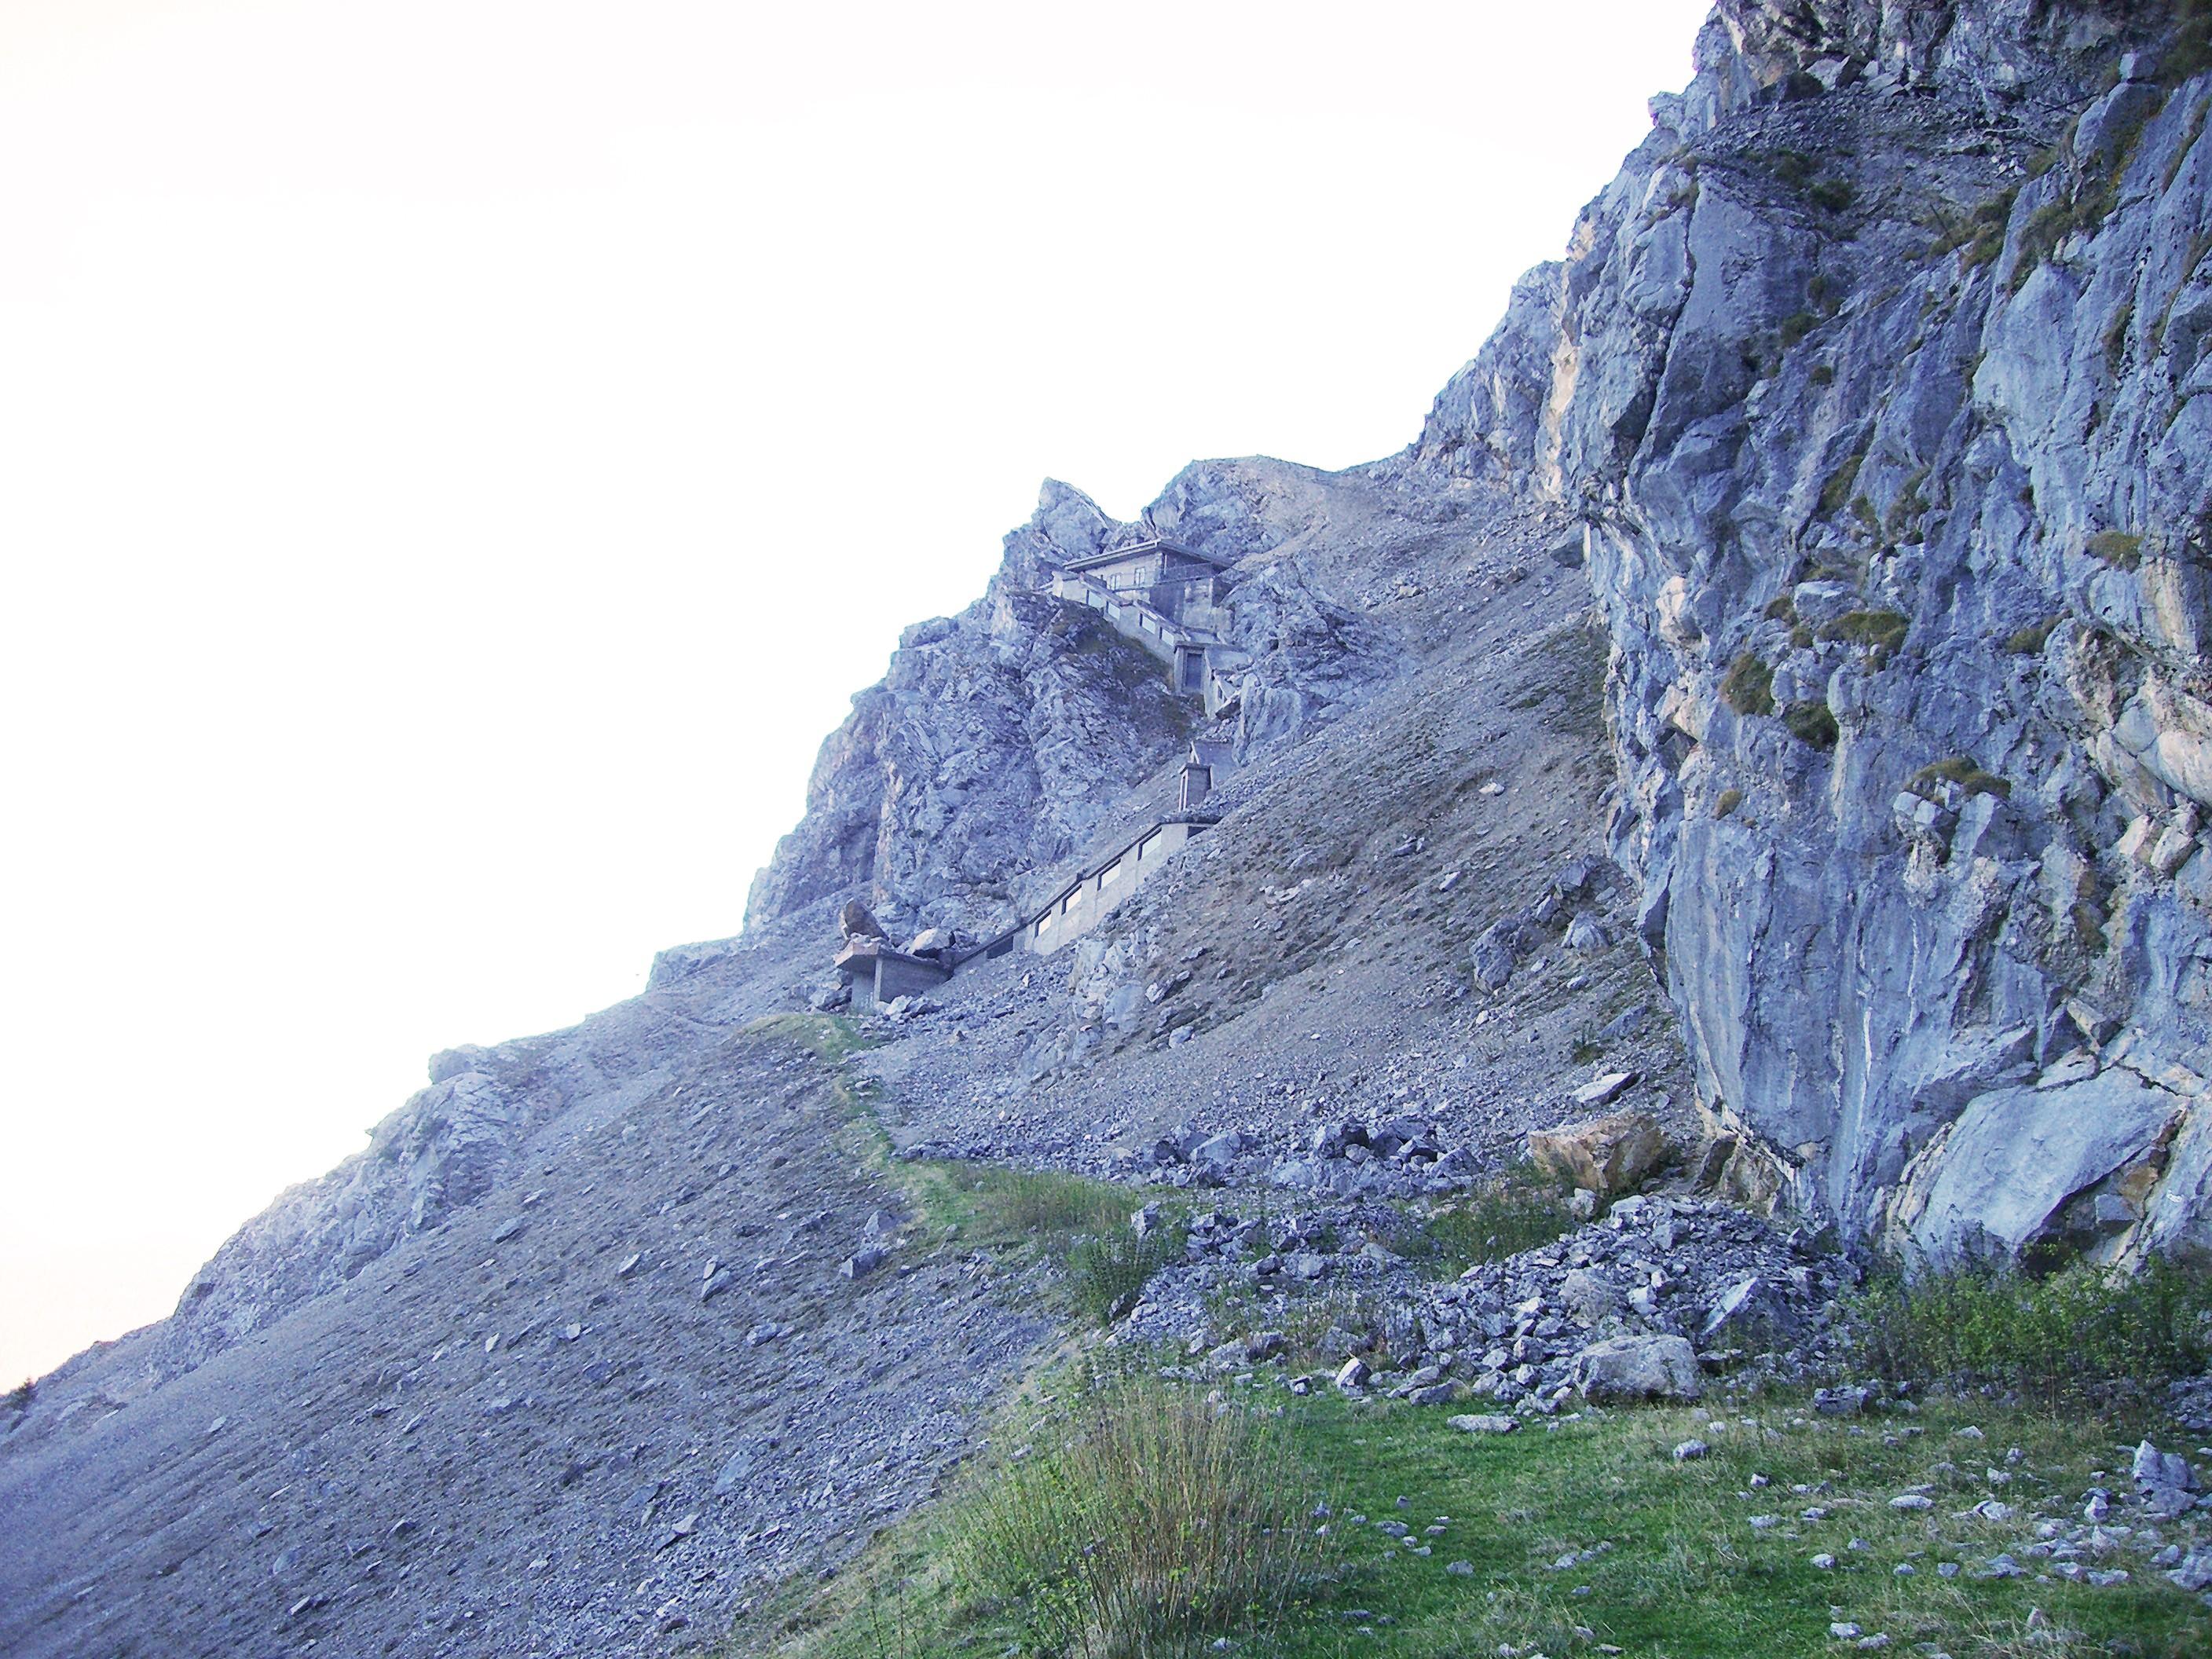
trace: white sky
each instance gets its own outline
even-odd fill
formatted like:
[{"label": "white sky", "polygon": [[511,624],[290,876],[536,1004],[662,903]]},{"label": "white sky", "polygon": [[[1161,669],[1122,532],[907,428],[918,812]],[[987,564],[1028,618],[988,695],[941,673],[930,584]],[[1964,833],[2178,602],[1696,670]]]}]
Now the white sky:
[{"label": "white sky", "polygon": [[1514,274],[1561,248],[1574,214],[1646,130],[1644,96],[1682,84],[1704,0],[1554,0],[1554,4],[1027,3],[767,8],[708,0],[0,0],[0,1385],[168,1310],[194,1267],[283,1185],[321,1173],[418,1085],[432,1049],[549,1030],[638,990],[655,947],[736,932],[750,875],[798,814],[812,753],[911,621],[966,605],[1051,473],[1130,517],[1188,459],[1255,453],[1340,466],[1395,451],[1498,318]]}]

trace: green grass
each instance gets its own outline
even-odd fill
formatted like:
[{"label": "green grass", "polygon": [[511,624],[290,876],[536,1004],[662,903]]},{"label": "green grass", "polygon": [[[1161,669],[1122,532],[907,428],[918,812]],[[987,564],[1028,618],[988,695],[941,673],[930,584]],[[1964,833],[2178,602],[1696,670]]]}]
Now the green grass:
[{"label": "green grass", "polygon": [[1884,653],[1893,653],[1902,647],[1909,629],[1909,618],[1893,611],[1850,611],[1821,627],[1817,636],[1822,640],[1847,641]]},{"label": "green grass", "polygon": [[1384,1231],[1379,1241],[1436,1279],[1455,1278],[1472,1266],[1504,1258],[1553,1241],[1575,1224],[1568,1212],[1566,1191],[1543,1181],[1531,1171],[1491,1181],[1461,1198],[1422,1212],[1403,1212],[1401,1223]]},{"label": "green grass", "polygon": [[977,1487],[953,1517],[949,1540],[956,1583],[968,1601],[997,1607],[1037,1647],[1086,1659],[1197,1651],[1220,1632],[1267,1632],[1312,1588],[1331,1553],[1329,1539],[1307,1515],[1317,1495],[1279,1420],[1242,1406],[1216,1406],[1194,1391],[1129,1377],[1110,1382],[1036,1430],[1041,1446]]},{"label": "green grass", "polygon": [[1825,516],[1832,516],[1843,509],[1851,498],[1854,484],[1867,457],[1867,450],[1863,447],[1844,457],[1824,480],[1818,499],[1818,510]]},{"label": "green grass", "polygon": [[[1161,1227],[1140,1241],[1129,1224],[1133,1212],[1153,1194],[1117,1184],[1054,1171],[948,1159],[896,1158],[866,1081],[840,1077],[834,1085],[854,1121],[846,1135],[884,1178],[900,1188],[926,1227],[976,1248],[1046,1261],[1054,1268],[1054,1292],[1065,1310],[1087,1324],[1104,1324],[1163,1267],[1182,1258],[1185,1200],[1173,1196],[1164,1202]],[[765,1018],[747,1028],[746,1036],[793,1043],[834,1062],[874,1044],[850,1018],[794,1013]]]},{"label": "green grass", "polygon": [[1127,1225],[1099,1234],[1071,1239],[1062,1257],[1065,1293],[1080,1315],[1089,1322],[1103,1327],[1134,1304],[1154,1273],[1185,1256],[1181,1228],[1164,1229],[1140,1238]]},{"label": "green grass", "polygon": [[1893,1273],[1875,1279],[1856,1297],[1853,1312],[1865,1365],[1892,1378],[1991,1383],[2020,1391],[2047,1405],[2102,1397],[2117,1385],[2147,1385],[2202,1368],[2212,1356],[2212,1273],[2155,1258],[2135,1275],[2080,1263],[2046,1275],[1979,1268],[1911,1278]]},{"label": "green grass", "polygon": [[1183,1203],[1164,1204],[1161,1225],[1141,1241],[1130,1224],[1133,1214],[1152,1194],[1114,1183],[1055,1172],[947,1160],[900,1166],[914,1172],[918,1200],[928,1218],[978,1247],[1043,1259],[1056,1269],[1055,1291],[1066,1310],[1087,1324],[1104,1324],[1137,1297],[1154,1273],[1184,1256]]},{"label": "green grass", "polygon": [[[1281,1412],[1273,1468],[1297,1472],[1301,1504],[1329,1494],[1333,1577],[1315,1583],[1311,1558],[1292,1558],[1273,1595],[1254,1595],[1258,1619],[1203,1622],[1196,1641],[1100,1646],[1040,1644],[1036,1602],[1018,1573],[985,1573],[963,1551],[980,1514],[1003,1513],[1011,1501],[987,1497],[1000,1482],[1029,1480],[1024,1498],[1085,1465],[1054,1463],[1049,1477],[1023,1475],[1022,1463],[1059,1455],[1030,1434],[996,1437],[1030,1457],[1000,1454],[947,1510],[913,1519],[846,1582],[741,1626],[736,1653],[782,1652],[796,1659],[921,1659],[921,1656],[1206,1652],[1205,1632],[1225,1626],[1235,1651],[1284,1659],[1451,1659],[1596,1654],[1603,1644],[1650,1659],[1806,1659],[1852,1650],[1827,1635],[1832,1619],[1890,1636],[1892,1653],[1926,1642],[1961,1659],[2039,1655],[2181,1659],[2212,1644],[2212,1613],[2130,1554],[2130,1582],[2106,1589],[2033,1577],[2039,1563],[2018,1554],[2037,1511],[2073,1518],[2094,1472],[2119,1485],[2132,1441],[2161,1424],[1947,1401],[1860,1419],[1825,1418],[1784,1395],[1741,1399],[1721,1406],[1722,1428],[1700,1408],[1623,1409],[1498,1437],[1470,1437],[1448,1427],[1450,1408],[1347,1402],[1327,1389],[1299,1401],[1261,1384],[1224,1391],[1231,1407]],[[1009,1553],[1047,1560],[1061,1522],[1014,1516],[1043,1543]],[[2019,1580],[1983,1580],[1973,1571],[2003,1550],[2031,1569]],[[1992,1495],[2023,1511],[2002,1524],[1964,1513]],[[1094,1517],[1127,1509],[1078,1486],[1067,1497]],[[1933,1510],[1899,1512],[1887,1500],[1917,1485],[1928,1486]],[[1677,1463],[1670,1448],[1694,1437],[1711,1447],[1705,1458]],[[1410,1542],[1395,1541],[1375,1522],[1404,1522]],[[1177,1501],[1180,1516],[1207,1513],[1206,1502]],[[1948,1580],[1936,1571],[1947,1560],[1966,1569]]]},{"label": "green grass", "polygon": [[1721,684],[1721,697],[1739,714],[1761,716],[1772,714],[1775,706],[1772,696],[1772,671],[1770,665],[1752,653],[1745,653],[1735,659]]},{"label": "green grass", "polygon": [[2139,567],[2143,538],[2139,535],[2114,531],[2104,531],[2088,537],[2086,550],[2100,560],[2122,569],[2133,570]]},{"label": "green grass", "polygon": [[1741,788],[1731,787],[1723,790],[1712,805],[1712,817],[1717,819],[1724,818],[1729,816],[1740,807],[1744,799],[1744,793]]},{"label": "green grass", "polygon": [[1833,749],[1839,739],[1839,727],[1832,713],[1824,702],[1806,701],[1792,704],[1782,715],[1784,724],[1795,738],[1812,747],[1825,750]]},{"label": "green grass", "polygon": [[2008,798],[2011,782],[1983,769],[1969,756],[1952,756],[1919,769],[1907,782],[1906,789],[1927,799],[1936,799],[1936,784],[1946,781],[1954,784],[1970,794],[1986,793]]},{"label": "green grass", "polygon": [[1828,213],[1840,213],[1848,210],[1856,200],[1856,188],[1849,181],[1828,177],[1820,180],[1813,185],[1808,192],[1808,198],[1817,206]]},{"label": "green grass", "polygon": [[2014,631],[2005,641],[2004,647],[2008,653],[2027,655],[2040,655],[2051,634],[2063,618],[2060,616],[2052,616],[2038,623]]},{"label": "green grass", "polygon": [[859,1020],[847,1016],[787,1013],[759,1018],[744,1028],[744,1036],[792,1042],[827,1060],[838,1063],[855,1053],[880,1045],[865,1034]]}]

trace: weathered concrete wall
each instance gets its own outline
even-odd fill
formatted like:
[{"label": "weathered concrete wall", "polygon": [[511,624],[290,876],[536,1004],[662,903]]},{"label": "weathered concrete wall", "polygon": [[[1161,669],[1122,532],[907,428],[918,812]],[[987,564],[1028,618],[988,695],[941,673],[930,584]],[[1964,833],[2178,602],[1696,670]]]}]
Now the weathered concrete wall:
[{"label": "weathered concrete wall", "polygon": [[1168,822],[1157,826],[1065,894],[1025,930],[1024,946],[1036,954],[1048,955],[1088,932],[1206,826],[1180,822]]}]

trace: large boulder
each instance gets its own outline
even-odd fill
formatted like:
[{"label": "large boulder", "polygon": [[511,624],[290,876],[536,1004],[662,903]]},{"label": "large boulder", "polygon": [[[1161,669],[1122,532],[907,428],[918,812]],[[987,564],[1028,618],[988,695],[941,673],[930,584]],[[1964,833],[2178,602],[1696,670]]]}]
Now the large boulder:
[{"label": "large boulder", "polygon": [[[2183,1098],[2125,1070],[2112,1070],[2061,1086],[2007,1088],[1978,1096],[1946,1133],[1935,1139],[1907,1170],[1892,1211],[1893,1224],[1913,1253],[1941,1267],[1985,1257],[2010,1257],[2075,1225],[2068,1212],[2074,1200],[2141,1164],[2154,1164],[2187,1103]],[[2131,1219],[2131,1207],[2115,1192],[2121,1224]]]},{"label": "large boulder", "polygon": [[1577,1354],[1574,1367],[1577,1385],[1587,1400],[1696,1400],[1702,1395],[1702,1377],[1696,1355],[1688,1340],[1678,1335],[1626,1335],[1594,1343]]},{"label": "large boulder", "polygon": [[1665,1162],[1672,1149],[1656,1120],[1646,1112],[1627,1111],[1528,1133],[1528,1147],[1530,1158],[1547,1175],[1603,1196],[1631,1191]]}]

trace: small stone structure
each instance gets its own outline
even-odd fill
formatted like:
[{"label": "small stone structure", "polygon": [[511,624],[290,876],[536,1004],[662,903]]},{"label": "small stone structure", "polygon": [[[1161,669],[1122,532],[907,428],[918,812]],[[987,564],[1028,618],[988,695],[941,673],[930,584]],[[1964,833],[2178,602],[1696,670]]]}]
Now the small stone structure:
[{"label": "small stone structure", "polygon": [[1156,537],[1073,561],[1055,572],[1048,590],[1054,598],[1097,611],[1118,631],[1168,665],[1170,688],[1177,694],[1203,696],[1208,714],[1215,714],[1237,700],[1237,690],[1230,674],[1249,663],[1249,653],[1223,640],[1222,632],[1229,619],[1224,605],[1231,583],[1225,561]]},{"label": "small stone structure", "polygon": [[834,966],[850,988],[857,1008],[884,1006],[902,994],[920,994],[939,985],[971,962],[995,959],[1021,950],[1046,956],[1092,929],[1118,904],[1193,839],[1218,821],[1218,816],[1198,810],[1231,762],[1227,741],[1194,738],[1182,769],[1179,811],[1157,822],[1061,887],[1043,906],[988,940],[963,948],[954,937],[936,949],[902,951],[882,937],[855,931],[850,924]]}]

